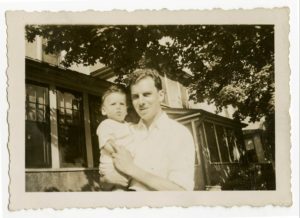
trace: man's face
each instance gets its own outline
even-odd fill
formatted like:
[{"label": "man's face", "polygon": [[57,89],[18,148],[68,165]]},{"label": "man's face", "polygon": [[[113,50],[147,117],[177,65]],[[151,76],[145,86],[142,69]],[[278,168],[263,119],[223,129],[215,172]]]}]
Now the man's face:
[{"label": "man's face", "polygon": [[109,118],[119,122],[123,122],[127,113],[126,97],[125,94],[121,93],[110,93],[105,99],[103,103],[102,110],[102,114],[107,116]]},{"label": "man's face", "polygon": [[135,84],[131,86],[131,90],[132,102],[135,109],[138,114],[145,123],[150,125],[156,116],[161,111],[161,107],[160,105],[164,98],[164,94],[162,90],[158,90],[155,86],[154,80],[150,77],[145,77],[139,81]]}]

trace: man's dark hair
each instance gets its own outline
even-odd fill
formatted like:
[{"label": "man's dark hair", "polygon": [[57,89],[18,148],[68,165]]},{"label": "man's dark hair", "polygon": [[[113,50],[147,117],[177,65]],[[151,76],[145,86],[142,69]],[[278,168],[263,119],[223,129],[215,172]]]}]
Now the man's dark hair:
[{"label": "man's dark hair", "polygon": [[132,85],[136,84],[136,83],[145,78],[148,77],[152,78],[154,80],[155,86],[158,90],[162,90],[162,83],[161,79],[157,70],[153,69],[137,69],[130,75],[129,80],[129,87],[132,87]]},{"label": "man's dark hair", "polygon": [[127,93],[124,87],[120,85],[112,84],[114,85],[109,86],[104,92],[102,95],[101,100],[102,100],[102,104],[103,104],[107,96],[113,93],[120,93],[125,95],[126,97]]}]

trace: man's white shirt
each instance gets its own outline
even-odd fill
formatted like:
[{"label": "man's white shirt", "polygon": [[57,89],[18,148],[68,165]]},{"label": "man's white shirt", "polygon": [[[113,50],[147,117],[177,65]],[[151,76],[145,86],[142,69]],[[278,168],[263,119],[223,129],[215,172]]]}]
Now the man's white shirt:
[{"label": "man's white shirt", "polygon": [[[182,187],[186,190],[193,190],[194,186],[194,175],[195,153],[195,147],[192,135],[186,127],[176,121],[169,118],[164,111],[151,125],[148,129],[142,121],[142,120],[134,126],[135,141],[133,147],[134,161],[137,166],[146,171],[157,176],[167,179]],[[130,188],[138,191],[149,190],[149,188],[133,179],[131,183]]]}]

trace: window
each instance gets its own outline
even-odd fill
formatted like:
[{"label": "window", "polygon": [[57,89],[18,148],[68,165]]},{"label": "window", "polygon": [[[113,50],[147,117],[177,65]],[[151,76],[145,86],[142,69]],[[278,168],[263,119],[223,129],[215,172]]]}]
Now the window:
[{"label": "window", "polygon": [[238,146],[236,135],[234,130],[230,128],[225,127],[221,125],[216,124],[209,122],[204,122],[205,134],[207,146],[209,151],[210,161],[216,163],[238,162],[240,158],[240,152]]},{"label": "window", "polygon": [[59,52],[57,52],[54,54],[50,53],[46,53],[45,50],[45,48],[47,44],[47,40],[43,38],[42,41],[42,61],[45,62],[55,65],[59,65],[60,59],[59,61],[60,56]]},{"label": "window", "polygon": [[219,148],[221,157],[222,158],[222,162],[229,162],[230,160],[229,150],[227,144],[228,146],[227,139],[226,129],[219,125],[215,125],[218,141]]},{"label": "window", "polygon": [[49,103],[48,88],[40,85],[26,84],[26,113],[25,117],[26,121],[25,136],[26,137],[25,144],[26,147],[25,152],[25,168],[44,168],[51,167],[51,151],[50,142],[49,107]]},{"label": "window", "polygon": [[164,104],[168,105],[168,103],[167,99],[168,101],[167,96],[167,91],[165,79],[163,76],[160,76],[160,77],[162,84],[162,88],[165,94],[163,101]]},{"label": "window", "polygon": [[183,107],[182,102],[180,89],[179,85],[177,81],[174,81],[170,79],[168,79],[167,82],[168,89],[168,93],[167,93],[169,97],[169,105],[172,107],[178,108],[182,108]]},{"label": "window", "polygon": [[228,145],[229,152],[230,156],[232,162],[238,162],[240,158],[240,154],[241,156],[238,146],[238,140],[237,138],[234,130],[229,128],[226,128],[227,137]]},{"label": "window", "polygon": [[246,138],[245,141],[246,152],[248,161],[252,162],[256,162],[258,161],[256,153],[255,146],[254,142],[252,138]]},{"label": "window", "polygon": [[218,147],[214,130],[214,124],[212,123],[206,122],[204,123],[206,136],[207,144],[209,150],[210,158],[211,162],[221,162],[219,154]]},{"label": "window", "polygon": [[74,92],[66,91],[61,89],[57,91],[57,101],[58,139],[60,158],[60,167],[81,167],[86,166],[86,157],[85,140],[83,118],[83,99],[81,94]]},{"label": "window", "polygon": [[189,108],[189,97],[187,92],[187,88],[181,84],[179,84],[180,88],[182,102],[183,108]]}]

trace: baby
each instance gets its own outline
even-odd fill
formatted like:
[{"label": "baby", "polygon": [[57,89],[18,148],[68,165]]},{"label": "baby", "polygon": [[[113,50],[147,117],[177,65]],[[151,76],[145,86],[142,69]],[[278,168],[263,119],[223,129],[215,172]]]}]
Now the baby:
[{"label": "baby", "polygon": [[101,110],[103,115],[108,118],[100,123],[97,129],[97,133],[99,141],[99,145],[101,153],[100,158],[100,168],[104,169],[106,173],[119,174],[121,179],[118,185],[107,183],[101,183],[101,189],[105,191],[120,190],[125,190],[128,180],[125,175],[123,175],[114,167],[113,162],[111,155],[114,151],[114,145],[123,146],[130,151],[130,145],[133,140],[131,125],[124,120],[127,114],[127,109],[126,94],[125,90],[121,87],[116,85],[112,85],[105,91],[102,97],[102,105]]}]

